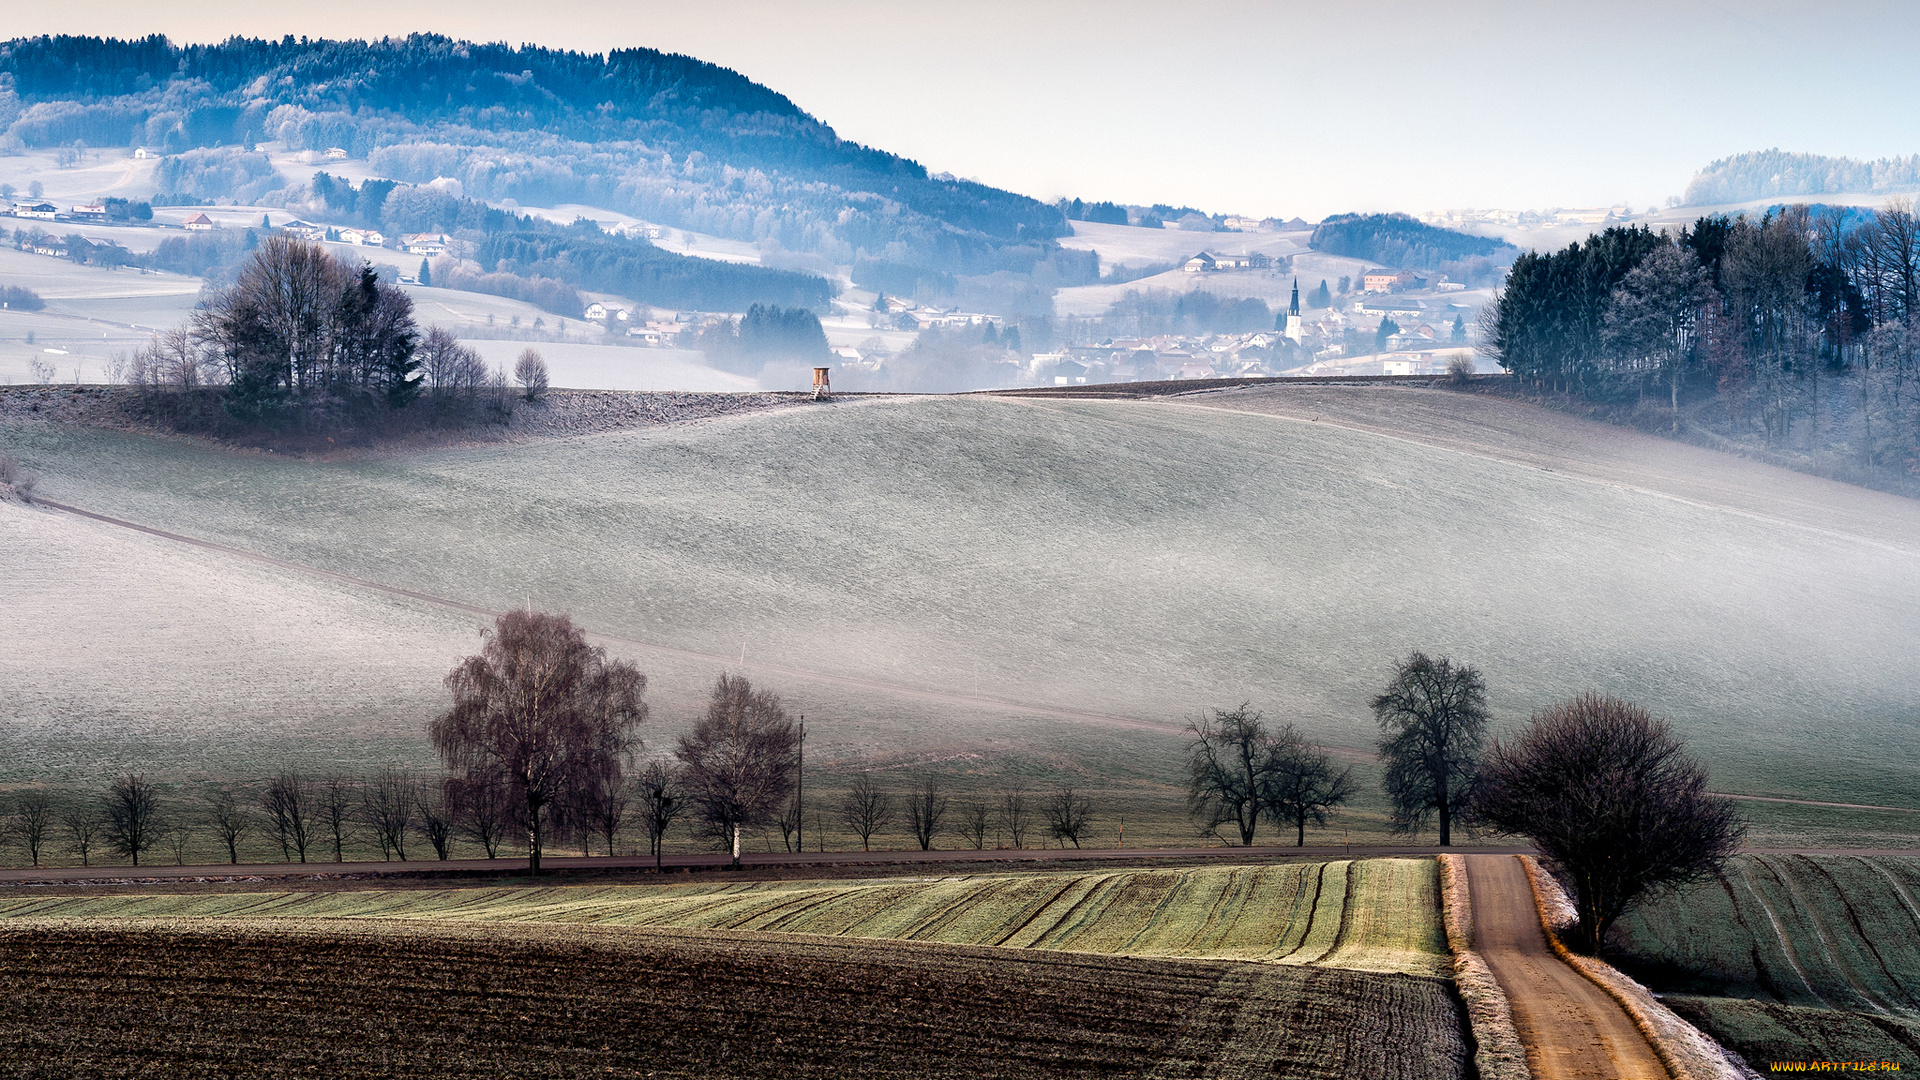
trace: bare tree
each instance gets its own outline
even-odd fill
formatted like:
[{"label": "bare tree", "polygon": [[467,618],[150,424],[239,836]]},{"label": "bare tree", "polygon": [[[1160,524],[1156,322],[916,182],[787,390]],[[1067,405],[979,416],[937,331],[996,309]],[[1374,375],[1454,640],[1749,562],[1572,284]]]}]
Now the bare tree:
[{"label": "bare tree", "polygon": [[175,865],[184,865],[184,854],[191,841],[193,834],[191,827],[184,823],[177,823],[164,828],[164,839],[168,849],[175,855]]},{"label": "bare tree", "polygon": [[551,804],[566,797],[580,777],[612,768],[629,757],[635,729],[646,717],[645,677],[629,663],[608,660],[604,650],[587,646],[584,633],[563,616],[511,611],[499,617],[480,654],[466,659],[446,677],[454,706],[430,725],[430,738],[450,769],[469,780],[506,784],[514,791],[527,829],[530,872],[538,874],[544,819]]},{"label": "bare tree", "polygon": [[586,776],[576,786],[571,802],[573,816],[585,839],[598,835],[603,841],[606,856],[612,856],[618,831],[624,822],[631,803],[631,795],[622,769],[617,768],[610,770],[604,769]]},{"label": "bare tree", "polygon": [[446,800],[443,790],[428,785],[416,789],[416,807],[420,831],[433,848],[437,859],[443,861],[449,858],[454,831],[454,819],[451,806]]},{"label": "bare tree", "polygon": [[460,343],[453,334],[439,327],[432,327],[427,332],[421,344],[418,355],[429,392],[435,398],[471,397],[477,394],[486,381],[486,367],[476,351]]},{"label": "bare tree", "polygon": [[230,864],[238,864],[238,845],[253,825],[251,817],[234,792],[230,788],[221,787],[208,790],[203,794],[207,805],[207,815],[217,837],[229,853]]},{"label": "bare tree", "polygon": [[782,810],[776,822],[781,831],[784,851],[792,852],[802,850],[802,808],[797,800],[791,800]]},{"label": "bare tree", "polygon": [[1451,845],[1451,829],[1473,786],[1488,717],[1484,683],[1477,669],[1464,665],[1456,666],[1446,657],[1434,660],[1416,651],[1397,667],[1386,691],[1370,702],[1382,733],[1379,747],[1385,767],[1384,785],[1393,805],[1390,826],[1399,834],[1418,830],[1430,816],[1437,816],[1440,846]]},{"label": "bare tree", "polygon": [[317,813],[318,823],[332,847],[335,862],[343,862],[344,845],[352,830],[358,801],[354,782],[337,773],[324,778],[320,785]]},{"label": "bare tree", "polygon": [[66,833],[70,850],[81,858],[83,866],[90,866],[90,858],[103,824],[100,808],[90,799],[64,806],[60,814],[60,822]]},{"label": "bare tree", "polygon": [[110,786],[103,805],[103,837],[109,850],[123,857],[129,858],[134,866],[139,865],[141,855],[148,851],[159,838],[161,827],[157,819],[157,798],[154,786],[141,775],[133,774],[117,778]]},{"label": "bare tree", "polygon": [[1000,793],[998,812],[998,825],[1004,832],[1013,849],[1025,849],[1027,834],[1032,826],[1032,810],[1027,792],[1019,788],[1007,788]]},{"label": "bare tree", "polygon": [[910,828],[922,851],[928,850],[948,807],[948,801],[939,778],[932,774],[927,774],[911,792],[907,800],[907,808]]},{"label": "bare tree", "polygon": [[1291,824],[1296,830],[1296,846],[1304,846],[1304,831],[1308,823],[1324,825],[1329,811],[1345,802],[1355,792],[1350,769],[1335,772],[1328,756],[1297,733],[1290,723],[1275,734],[1267,750],[1267,765],[1260,799],[1263,812],[1277,823]]},{"label": "bare tree", "polygon": [[771,820],[792,793],[798,757],[798,732],[778,696],[768,691],[755,691],[746,677],[723,674],[717,678],[705,715],[675,748],[691,798],[716,836],[731,840],[734,867],[739,865],[742,829]]},{"label": "bare tree", "polygon": [[1262,790],[1270,764],[1270,742],[1261,715],[1245,703],[1233,711],[1216,711],[1188,724],[1189,813],[1200,822],[1203,834],[1218,836],[1222,826],[1232,824],[1243,847],[1252,845],[1260,816]]},{"label": "bare tree", "polygon": [[1613,923],[1632,906],[1659,891],[1712,877],[1737,849],[1745,831],[1731,800],[1707,794],[1707,770],[1687,754],[1667,723],[1638,706],[1610,696],[1586,694],[1539,712],[1511,742],[1497,742],[1489,755],[1475,799],[1478,814],[1497,830],[1529,837],[1542,853],[1549,869],[1573,896],[1579,920],[1573,936],[1575,947],[1597,953]]},{"label": "bare tree", "polygon": [[512,800],[504,785],[488,779],[472,780],[457,777],[448,779],[445,784],[446,798],[453,811],[455,828],[458,833],[480,844],[489,860],[497,857],[505,835],[512,826]]},{"label": "bare tree", "polygon": [[869,851],[872,836],[887,826],[893,817],[892,798],[874,783],[870,775],[862,773],[856,779],[841,804],[841,820],[861,839],[863,851]]},{"label": "bare tree", "polygon": [[14,808],[14,832],[28,853],[33,866],[38,867],[56,816],[54,801],[44,790],[29,790],[18,795]]},{"label": "bare tree", "polygon": [[514,370],[514,379],[523,389],[527,402],[535,402],[545,392],[548,386],[549,374],[547,364],[537,351],[530,348],[519,353]]},{"label": "bare tree", "polygon": [[384,769],[361,792],[362,804],[361,809],[362,819],[373,830],[384,860],[398,859],[405,862],[404,846],[419,800],[419,784],[413,777],[392,769]]},{"label": "bare tree", "polygon": [[1082,840],[1091,829],[1091,799],[1069,785],[1054,792],[1044,801],[1041,810],[1050,836],[1063,847],[1070,840],[1078,850]]},{"label": "bare tree", "polygon": [[677,774],[665,762],[651,761],[643,768],[638,779],[638,789],[643,823],[648,833],[651,855],[655,856],[657,872],[662,866],[665,834],[672,824],[685,810],[687,803],[680,793]]},{"label": "bare tree", "polygon": [[296,772],[283,772],[270,782],[262,796],[262,804],[286,861],[292,861],[295,855],[304,864],[313,839],[313,797],[310,783]]},{"label": "bare tree", "polygon": [[955,830],[964,842],[973,850],[983,850],[992,825],[992,813],[988,803],[979,799],[971,799],[958,806],[958,819]]}]

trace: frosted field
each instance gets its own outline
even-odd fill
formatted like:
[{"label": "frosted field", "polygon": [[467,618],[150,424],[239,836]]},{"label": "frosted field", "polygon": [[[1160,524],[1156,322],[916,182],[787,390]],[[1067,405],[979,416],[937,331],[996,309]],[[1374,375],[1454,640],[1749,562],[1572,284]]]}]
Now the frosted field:
[{"label": "frosted field", "polygon": [[[1343,410],[1344,426],[1229,409],[1285,409],[1285,391],[1203,399],[1216,406],[943,398],[865,401],[567,440],[328,463],[221,454],[173,442],[23,423],[0,427],[0,442],[41,471],[47,497],[179,532],[497,609],[532,601],[608,634],[724,659],[648,658],[664,697],[693,703],[718,665],[735,658],[889,685],[894,691],[767,676],[825,723],[833,754],[984,763],[1016,751],[1051,768],[1166,778],[1178,726],[1200,708],[1248,701],[1338,747],[1368,749],[1373,726],[1365,705],[1397,657],[1419,647],[1480,665],[1503,728],[1550,700],[1591,688],[1629,696],[1670,717],[1710,762],[1721,791],[1910,806],[1920,767],[1906,750],[1920,732],[1920,661],[1909,647],[1920,627],[1920,509],[1914,503],[1490,400],[1375,390],[1295,408]],[[112,581],[79,596],[48,571],[20,584],[44,616],[16,631],[57,652],[66,636],[145,637],[138,620],[112,615]],[[51,677],[6,651],[0,673],[33,691],[9,701],[13,725],[74,731],[99,712],[139,710],[101,686]],[[238,707],[194,720],[205,737],[252,723]],[[1084,722],[1048,710],[1110,715],[1146,728]],[[425,712],[394,720],[396,735],[417,733]],[[413,690],[424,710],[437,703],[438,682]],[[973,695],[1009,704],[955,705]],[[444,671],[444,651],[420,670]]]},{"label": "frosted field", "polygon": [[0,925],[17,919],[365,919],[470,923],[529,923],[787,933],[1168,958],[1232,959],[1450,978],[1452,966],[1440,920],[1437,876],[1431,859],[1375,859],[1254,866],[1065,874],[967,875],[866,882],[841,880],[768,883],[412,890],[21,897],[0,903]]}]

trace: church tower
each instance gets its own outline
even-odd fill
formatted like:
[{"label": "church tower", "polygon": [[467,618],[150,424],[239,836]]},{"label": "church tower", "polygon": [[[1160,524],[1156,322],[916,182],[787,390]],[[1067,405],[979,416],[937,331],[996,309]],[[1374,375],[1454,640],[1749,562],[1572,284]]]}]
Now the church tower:
[{"label": "church tower", "polygon": [[1300,302],[1297,277],[1293,282],[1290,306],[1285,325],[1285,336],[1296,344],[1302,343],[1303,325],[1300,310]]}]

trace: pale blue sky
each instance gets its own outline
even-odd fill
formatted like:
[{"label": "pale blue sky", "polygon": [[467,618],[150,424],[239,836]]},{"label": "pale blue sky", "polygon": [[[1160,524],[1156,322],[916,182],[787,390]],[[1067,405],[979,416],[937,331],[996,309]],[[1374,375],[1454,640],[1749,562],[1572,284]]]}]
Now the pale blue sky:
[{"label": "pale blue sky", "polygon": [[1680,192],[1695,169],[1724,154],[1770,147],[1864,157],[1920,152],[1920,120],[1912,80],[1920,59],[1920,6],[1908,3],[1689,3],[1343,2],[1289,3],[1030,0],[940,4],[871,0],[650,2],[570,0],[335,0],[319,5],[264,5],[255,0],[93,0],[70,9],[44,4],[9,13],[5,33],[167,34],[180,42],[246,35],[374,36],[419,31],[592,50],[639,45],[686,53],[734,68],[784,93],[842,134],[942,169],[1034,195],[1187,203],[1215,212],[1317,216],[1352,209],[1585,206],[1625,200],[1640,208]]}]

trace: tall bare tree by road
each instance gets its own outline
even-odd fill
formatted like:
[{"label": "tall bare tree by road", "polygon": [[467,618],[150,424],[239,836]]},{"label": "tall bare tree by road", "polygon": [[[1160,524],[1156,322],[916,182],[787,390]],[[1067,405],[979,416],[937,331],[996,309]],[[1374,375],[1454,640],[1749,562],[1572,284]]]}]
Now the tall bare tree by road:
[{"label": "tall bare tree by road", "polygon": [[405,861],[404,845],[413,822],[419,799],[418,782],[412,777],[393,769],[385,769],[361,790],[363,820],[373,832],[381,850],[383,860],[399,859]]},{"label": "tall bare tree by road", "polygon": [[680,761],[689,795],[714,834],[730,842],[734,866],[739,866],[743,829],[771,821],[792,793],[798,761],[799,732],[776,693],[754,689],[746,677],[723,674],[717,678],[704,716],[679,742],[674,753]]},{"label": "tall bare tree by road", "polygon": [[1290,722],[1274,735],[1268,751],[1268,767],[1261,790],[1261,809],[1275,822],[1293,826],[1296,831],[1296,846],[1304,846],[1304,831],[1308,824],[1324,825],[1330,811],[1346,802],[1355,791],[1350,769],[1335,770],[1328,755],[1295,731]]},{"label": "tall bare tree by road", "polygon": [[1243,847],[1252,845],[1261,811],[1261,795],[1270,766],[1270,741],[1260,714],[1245,703],[1233,711],[1215,711],[1189,723],[1186,730],[1188,737],[1189,811],[1200,823],[1203,834],[1218,836],[1223,826],[1232,825]]},{"label": "tall bare tree by road", "polygon": [[152,784],[141,775],[131,774],[117,779],[110,785],[103,808],[104,839],[109,850],[131,860],[133,866],[139,866],[141,856],[156,843],[162,827],[158,819],[157,794]]},{"label": "tall bare tree by road", "polygon": [[354,782],[343,776],[334,773],[320,782],[316,818],[323,835],[332,848],[335,862],[343,861],[345,844],[352,831],[357,804]]},{"label": "tall bare tree by road", "polygon": [[1077,850],[1092,827],[1092,806],[1090,798],[1069,785],[1052,793],[1043,802],[1041,812],[1050,836],[1063,847],[1070,841]]},{"label": "tall bare tree by road", "polygon": [[665,762],[651,761],[641,770],[637,783],[642,822],[648,833],[651,854],[656,860],[656,871],[662,868],[664,837],[671,825],[686,810],[687,802],[681,793],[677,774]]},{"label": "tall bare tree by road", "polygon": [[855,780],[841,804],[841,817],[844,824],[861,839],[863,851],[869,851],[872,837],[891,822],[893,813],[892,798],[874,783],[870,775],[862,773]]},{"label": "tall bare tree by road", "polygon": [[1455,665],[1446,656],[1435,660],[1417,651],[1398,665],[1386,690],[1370,702],[1382,734],[1379,746],[1385,768],[1384,785],[1392,803],[1391,828],[1400,833],[1417,831],[1430,817],[1437,818],[1440,846],[1450,846],[1452,828],[1472,789],[1489,716],[1481,674],[1471,666]]},{"label": "tall bare tree by road", "polygon": [[1541,850],[1548,868],[1573,897],[1579,921],[1572,935],[1574,947],[1597,953],[1613,923],[1635,904],[1661,890],[1712,877],[1739,846],[1745,830],[1731,800],[1707,794],[1707,770],[1688,755],[1666,721],[1654,719],[1644,708],[1607,695],[1587,694],[1537,712],[1517,737],[1493,745],[1474,799],[1481,819],[1503,832],[1526,836]]},{"label": "tall bare tree by road", "polygon": [[228,787],[215,787],[204,792],[208,822],[212,825],[215,835],[228,852],[231,864],[238,864],[238,846],[253,825],[252,817],[234,791]]},{"label": "tall bare tree by road", "polygon": [[634,729],[645,719],[645,676],[629,663],[608,660],[604,650],[588,646],[584,634],[565,617],[517,610],[498,617],[479,654],[465,659],[445,680],[454,700],[450,709],[432,722],[428,735],[448,768],[467,781],[504,784],[516,795],[527,829],[530,872],[539,872],[545,819],[554,802],[565,797],[579,779],[628,760],[637,740]]},{"label": "tall bare tree by road", "polygon": [[27,851],[33,866],[38,867],[48,838],[55,822],[56,808],[52,797],[42,790],[28,790],[17,796],[14,808],[13,831]]},{"label": "tall bare tree by road", "polygon": [[313,829],[314,798],[311,783],[295,772],[283,772],[270,782],[262,796],[262,803],[284,858],[291,862],[296,855],[301,863],[306,863],[308,850],[314,838]]},{"label": "tall bare tree by road", "polygon": [[929,850],[933,839],[947,810],[949,800],[937,775],[927,774],[908,796],[907,805],[909,824],[915,839],[923,851]]},{"label": "tall bare tree by road", "polygon": [[1032,827],[1033,813],[1031,798],[1022,787],[1009,787],[1000,792],[996,826],[1002,830],[1013,849],[1025,849],[1027,834]]}]

